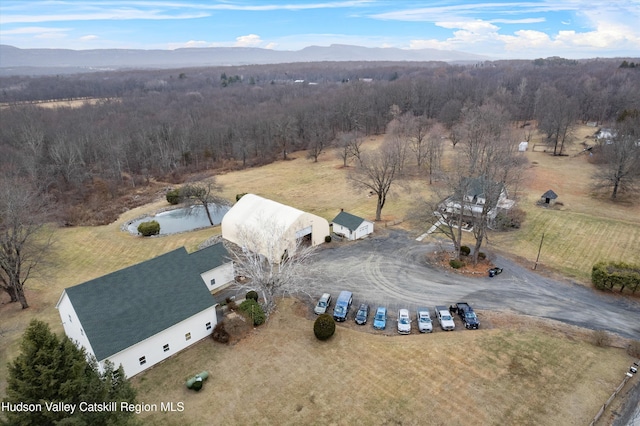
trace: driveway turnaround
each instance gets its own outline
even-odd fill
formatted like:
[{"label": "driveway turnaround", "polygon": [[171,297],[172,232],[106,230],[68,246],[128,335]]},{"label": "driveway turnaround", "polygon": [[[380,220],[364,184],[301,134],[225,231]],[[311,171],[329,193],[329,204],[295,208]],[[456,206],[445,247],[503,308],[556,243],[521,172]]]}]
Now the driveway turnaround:
[{"label": "driveway turnaround", "polygon": [[569,281],[560,281],[539,275],[530,269],[498,256],[493,263],[503,268],[503,273],[495,277],[468,277],[437,268],[427,263],[425,255],[439,249],[436,245],[416,241],[406,232],[399,230],[389,230],[383,234],[355,242],[343,242],[321,248],[314,257],[307,271],[309,287],[314,297],[326,292],[336,295],[342,290],[352,291],[354,295],[354,304],[367,303],[371,306],[385,305],[391,313],[400,308],[408,308],[412,313],[419,306],[450,305],[462,301],[470,303],[475,309],[503,311],[551,319],[594,330],[605,330],[627,338],[640,339],[640,302],[613,293],[606,293]]}]

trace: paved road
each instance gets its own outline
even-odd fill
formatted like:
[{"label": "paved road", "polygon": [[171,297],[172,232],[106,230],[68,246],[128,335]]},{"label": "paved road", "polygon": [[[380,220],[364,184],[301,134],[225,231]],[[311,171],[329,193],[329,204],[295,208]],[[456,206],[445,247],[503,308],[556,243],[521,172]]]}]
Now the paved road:
[{"label": "paved road", "polygon": [[552,319],[591,329],[603,329],[627,338],[640,339],[640,303],[609,293],[603,293],[575,283],[557,281],[537,274],[533,271],[500,257],[494,262],[504,268],[504,272],[496,277],[473,278],[443,271],[427,264],[424,254],[437,249],[434,245],[417,242],[403,231],[391,230],[386,234],[351,243],[341,243],[329,248],[321,249],[308,269],[309,283],[315,290],[310,293],[320,296],[324,292],[329,292],[336,297],[340,290],[351,290],[354,294],[354,304],[368,302],[373,306],[386,305],[392,313],[400,307],[414,308],[421,305],[432,308],[436,305],[449,305],[459,301],[466,301],[479,310],[509,310],[516,313]]}]

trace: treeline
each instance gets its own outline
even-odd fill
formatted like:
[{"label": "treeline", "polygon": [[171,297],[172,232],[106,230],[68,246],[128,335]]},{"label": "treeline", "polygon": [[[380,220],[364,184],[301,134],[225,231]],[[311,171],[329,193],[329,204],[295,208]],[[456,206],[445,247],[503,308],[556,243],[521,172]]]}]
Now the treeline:
[{"label": "treeline", "polygon": [[557,145],[565,140],[566,124],[577,120],[610,123],[623,111],[640,104],[640,75],[630,69],[621,69],[616,61],[559,61],[525,62],[488,63],[471,66],[452,66],[440,63],[315,63],[173,70],[151,70],[48,77],[8,77],[0,79],[0,102],[82,97],[97,97],[105,100],[75,108],[44,108],[27,105],[15,105],[1,109],[0,146],[0,166],[3,171],[29,180],[48,193],[81,193],[99,181],[107,192],[116,194],[121,187],[142,184],[153,177],[179,182],[183,174],[221,168],[249,167],[287,158],[293,152],[309,148],[317,154],[348,136],[357,137],[384,132],[392,117],[407,113],[440,122],[448,132],[455,127],[465,109],[489,103],[500,106],[516,121],[538,119],[541,127]]}]

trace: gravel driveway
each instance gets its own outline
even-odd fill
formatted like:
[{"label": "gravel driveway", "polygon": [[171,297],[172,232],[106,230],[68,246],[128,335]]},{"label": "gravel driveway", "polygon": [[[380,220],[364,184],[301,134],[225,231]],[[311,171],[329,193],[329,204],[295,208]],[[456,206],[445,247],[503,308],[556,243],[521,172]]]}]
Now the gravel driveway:
[{"label": "gravel driveway", "polygon": [[640,339],[640,302],[609,293],[603,293],[575,283],[558,281],[539,275],[533,271],[501,257],[495,258],[495,263],[504,268],[504,273],[495,277],[467,277],[435,268],[426,262],[425,254],[438,249],[435,245],[415,241],[408,233],[400,230],[389,230],[379,235],[355,242],[334,243],[319,250],[308,270],[310,284],[315,290],[310,293],[319,297],[323,292],[329,292],[336,298],[340,290],[351,290],[354,295],[354,308],[365,302],[373,306],[386,305],[393,316],[399,307],[408,307],[413,313],[416,307],[423,305],[432,309],[436,305],[448,305],[464,300],[478,310],[508,310],[515,313],[553,319],[586,328],[606,330],[627,338]]}]

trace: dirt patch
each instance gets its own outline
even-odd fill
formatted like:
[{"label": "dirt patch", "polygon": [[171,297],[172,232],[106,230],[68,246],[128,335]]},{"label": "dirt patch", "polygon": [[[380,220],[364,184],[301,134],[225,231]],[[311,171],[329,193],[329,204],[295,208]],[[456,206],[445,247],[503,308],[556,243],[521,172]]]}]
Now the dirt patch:
[{"label": "dirt patch", "polygon": [[454,254],[452,252],[440,251],[427,253],[426,258],[427,263],[439,267],[440,269],[472,277],[486,277],[489,269],[490,269],[496,266],[489,258],[481,259],[474,265],[471,256],[461,256],[462,267],[458,268],[454,268],[450,265],[450,261],[455,258]]}]

